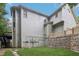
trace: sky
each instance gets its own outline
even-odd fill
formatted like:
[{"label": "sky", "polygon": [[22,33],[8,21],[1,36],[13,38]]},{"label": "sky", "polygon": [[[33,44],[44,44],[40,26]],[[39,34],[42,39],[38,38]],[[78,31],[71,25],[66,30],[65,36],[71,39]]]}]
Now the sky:
[{"label": "sky", "polygon": [[9,3],[7,4],[5,10],[9,13],[4,17],[9,18],[11,18],[10,8],[13,6],[16,6],[21,5],[25,7],[27,7],[31,9],[39,12],[47,15],[50,15],[60,7],[60,4],[52,3],[47,3],[49,4],[45,3],[44,4],[42,3]]},{"label": "sky", "polygon": [[[41,13],[48,15],[48,16],[55,12],[61,5],[60,3],[8,3],[7,5],[6,3],[6,8],[5,9],[8,13],[5,17],[9,19],[13,18],[11,16],[10,9],[12,6],[16,6],[21,5],[25,7],[27,7],[33,10],[35,10]],[[75,15],[78,16],[79,16],[79,5],[75,8],[74,9]]]},{"label": "sky", "polygon": [[74,8],[74,12],[76,16],[79,16],[79,4]]}]

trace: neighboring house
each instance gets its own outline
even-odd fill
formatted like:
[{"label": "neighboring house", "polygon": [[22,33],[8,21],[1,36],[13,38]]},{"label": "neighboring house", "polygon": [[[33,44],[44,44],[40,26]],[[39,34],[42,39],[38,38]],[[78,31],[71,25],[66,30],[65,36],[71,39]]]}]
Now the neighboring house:
[{"label": "neighboring house", "polygon": [[74,18],[73,14],[69,6],[67,5],[69,4],[63,4],[58,10],[51,15],[49,16],[43,14],[36,11],[32,10],[28,8],[26,8],[22,6],[16,6],[18,7],[14,6],[11,8],[11,13],[13,17],[13,28],[12,32],[13,36],[13,47],[25,47],[27,46],[23,43],[26,41],[28,41],[31,40],[26,38],[29,36],[37,36],[48,37],[51,32],[55,33],[56,32],[62,32],[63,34],[63,32],[76,26],[76,22]]},{"label": "neighboring house", "polygon": [[9,32],[12,32],[12,19],[8,19],[10,20],[7,20],[7,27]]}]

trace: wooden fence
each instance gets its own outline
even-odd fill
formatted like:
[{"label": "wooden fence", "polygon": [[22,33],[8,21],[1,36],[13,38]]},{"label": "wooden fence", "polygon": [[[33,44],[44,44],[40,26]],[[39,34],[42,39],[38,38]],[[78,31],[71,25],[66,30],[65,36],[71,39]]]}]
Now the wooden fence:
[{"label": "wooden fence", "polygon": [[67,36],[69,33],[70,35],[77,34],[79,33],[79,25],[77,25],[77,26],[73,28],[66,31],[65,30]]},{"label": "wooden fence", "polygon": [[63,32],[60,32],[50,33],[49,36],[53,36],[56,37],[60,36],[69,35],[79,34],[79,25],[77,25],[77,26],[71,29],[69,29]]}]

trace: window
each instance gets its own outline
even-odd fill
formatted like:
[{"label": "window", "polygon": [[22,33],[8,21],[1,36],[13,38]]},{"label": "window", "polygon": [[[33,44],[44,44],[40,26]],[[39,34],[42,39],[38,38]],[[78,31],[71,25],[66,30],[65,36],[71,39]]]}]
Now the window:
[{"label": "window", "polygon": [[27,11],[25,9],[23,12],[24,17],[28,16],[27,15]]}]

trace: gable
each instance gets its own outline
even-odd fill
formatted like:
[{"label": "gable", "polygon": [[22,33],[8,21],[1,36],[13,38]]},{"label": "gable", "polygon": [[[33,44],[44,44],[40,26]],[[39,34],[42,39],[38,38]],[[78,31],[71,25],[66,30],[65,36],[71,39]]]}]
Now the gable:
[{"label": "gable", "polygon": [[71,9],[70,8],[68,4],[66,4],[62,9],[62,21],[63,19],[65,23],[64,24],[64,30],[67,30],[72,28],[76,26],[76,22]]}]

